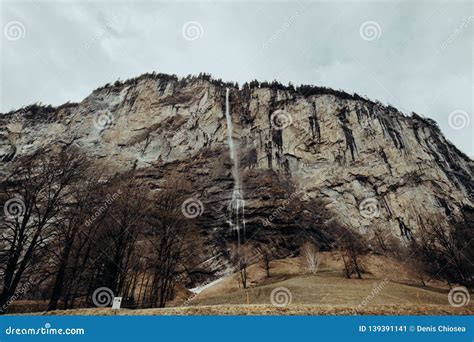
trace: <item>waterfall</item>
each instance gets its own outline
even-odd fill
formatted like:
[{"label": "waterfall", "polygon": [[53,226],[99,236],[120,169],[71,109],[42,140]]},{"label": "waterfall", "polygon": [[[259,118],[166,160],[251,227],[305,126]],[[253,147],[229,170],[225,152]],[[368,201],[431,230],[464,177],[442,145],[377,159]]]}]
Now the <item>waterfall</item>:
[{"label": "waterfall", "polygon": [[229,223],[232,229],[237,232],[238,248],[240,247],[242,236],[245,238],[245,222],[244,218],[245,214],[245,204],[241,184],[241,179],[239,169],[239,161],[238,152],[232,136],[233,134],[233,128],[232,119],[230,114],[229,97],[229,89],[226,87],[226,105],[225,112],[227,127],[228,143],[232,165],[232,173],[234,184],[232,194],[232,198],[229,207]]}]

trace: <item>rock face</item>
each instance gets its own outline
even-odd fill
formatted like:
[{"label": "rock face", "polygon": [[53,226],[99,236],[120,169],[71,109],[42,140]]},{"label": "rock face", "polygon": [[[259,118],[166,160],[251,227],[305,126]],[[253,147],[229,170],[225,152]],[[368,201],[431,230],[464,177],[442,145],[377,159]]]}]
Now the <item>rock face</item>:
[{"label": "rock face", "polygon": [[[357,96],[322,88],[302,86],[296,89],[275,84],[260,84],[254,82],[241,88],[202,76],[179,79],[174,76],[147,74],[123,83],[119,82],[96,90],[79,104],[66,104],[56,108],[32,105],[0,116],[0,174],[5,173],[8,166],[17,157],[47,146],[79,147],[92,157],[102,161],[110,174],[133,169],[153,189],[159,189],[160,179],[171,170],[179,172],[194,184],[195,192],[192,196],[203,203],[204,212],[197,220],[203,235],[208,241],[204,250],[199,252],[200,265],[195,269],[196,279],[214,276],[229,267],[227,248],[235,241],[226,221],[226,209],[231,197],[233,185],[224,111],[226,86],[230,89],[230,107],[234,128],[234,141],[238,144],[247,218],[246,237],[261,241],[274,237],[288,240],[286,247],[291,249],[289,237],[299,228],[287,222],[283,224],[276,219],[269,224],[263,224],[283,205],[294,200],[308,201],[313,198],[324,198],[341,221],[364,234],[371,234],[371,229],[378,226],[403,240],[415,233],[424,219],[434,215],[462,218],[462,207],[473,207],[473,162],[445,139],[434,122],[414,114],[409,118],[393,108]],[[295,184],[294,193],[275,193],[257,181],[262,177],[288,179]]]}]

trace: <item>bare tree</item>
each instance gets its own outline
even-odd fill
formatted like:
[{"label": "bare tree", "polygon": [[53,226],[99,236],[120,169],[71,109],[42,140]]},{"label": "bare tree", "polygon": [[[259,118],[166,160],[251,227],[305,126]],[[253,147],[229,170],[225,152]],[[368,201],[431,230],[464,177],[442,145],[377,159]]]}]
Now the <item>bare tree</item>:
[{"label": "bare tree", "polygon": [[384,228],[376,224],[373,230],[373,235],[369,241],[369,247],[375,254],[379,254],[393,257],[397,259],[404,260],[404,257],[406,257],[406,248],[400,244],[400,240],[389,230],[391,229]]},{"label": "bare tree", "polygon": [[67,269],[68,271],[65,280],[63,300],[63,308],[66,309],[73,308],[76,302],[76,299],[83,294],[87,295],[86,284],[90,284],[92,279],[96,272],[93,268],[94,266],[91,259],[95,245],[92,239],[94,235],[93,233],[94,225],[88,227],[84,225],[80,227],[75,239],[75,244],[70,257]]},{"label": "bare tree", "polygon": [[47,250],[46,246],[50,243],[53,236],[53,225],[60,217],[65,204],[70,198],[70,186],[80,180],[82,172],[84,161],[75,154],[63,151],[58,154],[48,153],[42,151],[32,156],[18,160],[12,173],[2,185],[2,189],[7,201],[4,206],[11,204],[10,200],[16,201],[16,208],[9,208],[13,210],[12,215],[2,218],[1,229],[4,238],[0,258],[0,270],[3,281],[0,296],[0,308],[4,305],[14,293],[33,264],[39,265],[38,260],[44,257]]},{"label": "bare tree", "polygon": [[178,176],[172,175],[165,180],[163,187],[159,192],[153,202],[154,204],[148,217],[148,221],[150,228],[150,233],[148,239],[151,245],[152,253],[149,260],[152,277],[150,300],[151,305],[155,307],[165,307],[166,303],[173,295],[176,283],[175,279],[177,270],[182,258],[183,251],[185,244],[185,235],[192,227],[196,218],[190,218],[185,215],[182,208],[189,195],[191,189],[191,185]]},{"label": "bare tree", "polygon": [[256,248],[258,254],[261,265],[261,267],[265,270],[266,274],[266,277],[270,277],[271,262],[273,258],[273,254],[270,247],[267,245],[261,245]]},{"label": "bare tree", "polygon": [[336,221],[332,221],[328,227],[328,230],[333,237],[336,245],[341,254],[342,262],[343,260],[345,274],[347,278],[351,278],[352,274],[356,274],[360,280],[364,271],[362,263],[361,257],[366,251],[365,242],[361,235],[349,228],[348,228]]},{"label": "bare tree", "polygon": [[407,260],[415,276],[420,282],[421,286],[426,286],[426,282],[428,279],[428,274],[432,272],[430,260],[426,258],[427,256],[420,247],[416,241],[412,239],[405,254],[406,254],[405,260]]},{"label": "bare tree", "polygon": [[362,280],[362,276],[363,270],[362,263],[360,257],[363,253],[364,249],[358,238],[355,238],[350,232],[341,242],[342,259],[343,259],[345,270],[347,278],[350,278],[352,274],[356,273],[358,278]]},{"label": "bare tree", "polygon": [[314,243],[308,241],[303,244],[303,245],[300,252],[302,257],[302,262],[305,269],[311,274],[316,274],[320,263],[320,257],[318,254],[318,250]]},{"label": "bare tree", "polygon": [[449,222],[442,216],[433,216],[427,219],[420,218],[420,230],[416,237],[419,252],[424,260],[429,260],[431,265],[435,268],[431,272],[436,276],[440,276],[449,281],[459,283],[468,286],[473,286],[474,280],[474,268],[468,257],[473,255],[472,251],[474,244],[474,234],[472,230],[472,223],[474,222],[472,210],[465,208],[464,221],[454,222]]},{"label": "bare tree", "polygon": [[95,247],[99,249],[98,254],[101,256],[97,259],[98,265],[95,283],[91,288],[91,290],[101,286],[105,286],[111,289],[115,294],[122,294],[130,269],[130,261],[133,255],[138,237],[145,225],[145,216],[149,208],[148,189],[142,185],[131,175],[122,175],[119,179],[113,180],[108,187],[107,194],[108,201],[101,203],[97,210],[102,213],[103,219],[97,225],[99,229],[96,233]]},{"label": "bare tree", "polygon": [[389,248],[387,238],[387,233],[383,231],[381,227],[377,225],[374,229],[373,232],[374,233],[373,240],[378,248],[382,253],[387,252]]},{"label": "bare tree", "polygon": [[66,276],[71,276],[70,270],[71,266],[71,258],[75,253],[75,249],[81,247],[77,245],[77,239],[80,232],[85,232],[82,228],[92,213],[91,211],[94,206],[96,198],[95,194],[97,193],[100,186],[98,182],[98,177],[89,172],[85,172],[84,177],[80,184],[76,184],[72,186],[70,202],[66,207],[60,219],[54,226],[54,233],[53,256],[55,273],[50,301],[48,306],[48,310],[53,310],[57,309],[59,300],[63,294],[66,283]]},{"label": "bare tree", "polygon": [[246,245],[241,245],[233,246],[230,253],[232,262],[235,266],[237,270],[238,275],[237,279],[239,286],[239,288],[241,285],[244,289],[248,287],[248,268],[253,260],[257,261],[258,256],[254,256],[252,252],[254,248],[250,245],[244,244]]},{"label": "bare tree", "polygon": [[248,277],[247,268],[249,265],[249,257],[248,253],[245,252],[247,251],[242,251],[244,252],[239,253],[238,265],[240,280],[241,283],[243,288],[246,289],[247,287]]}]

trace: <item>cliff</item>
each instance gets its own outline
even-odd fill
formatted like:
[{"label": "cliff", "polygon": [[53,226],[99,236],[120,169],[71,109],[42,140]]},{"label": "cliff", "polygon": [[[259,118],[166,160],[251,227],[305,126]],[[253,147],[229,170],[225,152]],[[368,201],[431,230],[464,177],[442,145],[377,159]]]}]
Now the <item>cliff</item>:
[{"label": "cliff", "polygon": [[[432,120],[416,115],[406,116],[396,109],[355,95],[320,87],[302,86],[298,87],[252,82],[239,88],[235,84],[214,80],[205,75],[183,78],[160,74],[147,74],[134,79],[105,86],[94,91],[80,103],[69,103],[56,108],[35,105],[0,115],[0,175],[5,173],[14,159],[45,147],[78,147],[91,157],[106,165],[109,175],[132,169],[152,189],[159,189],[161,177],[172,170],[191,180],[195,191],[191,196],[203,203],[204,212],[197,218],[202,235],[208,242],[199,255],[200,265],[196,271],[212,275],[224,271],[228,262],[227,248],[235,241],[227,222],[227,206],[232,195],[233,181],[227,139],[225,111],[225,91],[230,88],[230,108],[234,129],[234,140],[238,147],[245,205],[247,238],[262,242],[277,239],[283,250],[290,251],[296,249],[299,223],[279,217],[279,209],[294,203],[311,203],[311,199],[321,199],[340,221],[364,234],[371,235],[376,227],[406,242],[425,220],[439,214],[450,220],[461,220],[463,208],[473,207],[474,185],[472,180],[473,162],[446,139]],[[290,182],[292,186],[279,191],[275,185]]]}]

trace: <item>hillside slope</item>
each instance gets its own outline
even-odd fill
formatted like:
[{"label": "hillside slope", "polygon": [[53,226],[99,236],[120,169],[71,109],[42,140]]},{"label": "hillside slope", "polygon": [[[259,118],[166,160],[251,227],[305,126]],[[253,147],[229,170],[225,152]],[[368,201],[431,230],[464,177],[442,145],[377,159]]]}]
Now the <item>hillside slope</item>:
[{"label": "hillside slope", "polygon": [[321,253],[322,260],[317,274],[307,274],[301,262],[301,258],[293,258],[273,261],[270,278],[266,277],[259,264],[255,264],[249,267],[250,286],[247,290],[239,287],[238,274],[231,274],[214,283],[199,294],[180,298],[170,303],[168,307],[159,309],[123,309],[118,312],[110,309],[92,309],[60,310],[48,313],[54,315],[72,314],[81,315],[243,315],[349,315],[357,314],[386,315],[392,314],[397,315],[465,315],[474,313],[474,302],[460,308],[449,305],[448,296],[449,288],[438,282],[433,282],[427,287],[417,286],[415,275],[405,267],[403,262],[398,263],[381,256],[368,256],[366,261],[371,264],[363,279],[346,279],[343,275],[340,257],[337,253]]}]

